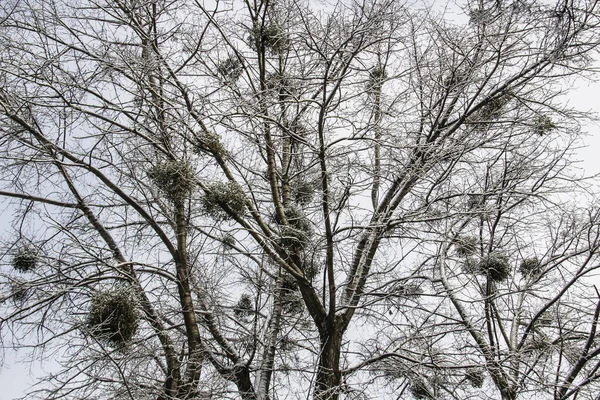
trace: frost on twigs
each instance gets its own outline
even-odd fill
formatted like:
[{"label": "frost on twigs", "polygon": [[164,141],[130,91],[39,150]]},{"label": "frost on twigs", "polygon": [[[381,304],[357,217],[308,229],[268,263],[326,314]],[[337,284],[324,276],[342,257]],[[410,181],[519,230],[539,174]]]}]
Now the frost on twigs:
[{"label": "frost on twigs", "polygon": [[121,288],[108,291],[95,293],[92,300],[87,320],[87,326],[92,335],[116,347],[122,347],[127,345],[132,339],[137,331],[139,324],[141,315],[138,309],[139,305],[137,300],[130,288]]},{"label": "frost on twigs", "polygon": [[28,244],[20,247],[16,250],[12,258],[12,265],[14,269],[20,272],[30,272],[34,270],[37,266],[39,261],[39,251],[34,245]]},{"label": "frost on twigs", "polygon": [[196,186],[196,179],[194,169],[188,161],[182,160],[173,161],[169,160],[158,164],[152,167],[148,173],[149,177],[156,186],[165,196],[169,200],[175,203],[179,203],[185,199],[190,197]]},{"label": "frost on twigs", "polygon": [[240,216],[244,214],[246,210],[246,196],[241,186],[234,182],[217,182],[206,185],[206,192],[201,201],[204,212],[216,219],[223,220],[232,218],[231,212],[235,215]]}]

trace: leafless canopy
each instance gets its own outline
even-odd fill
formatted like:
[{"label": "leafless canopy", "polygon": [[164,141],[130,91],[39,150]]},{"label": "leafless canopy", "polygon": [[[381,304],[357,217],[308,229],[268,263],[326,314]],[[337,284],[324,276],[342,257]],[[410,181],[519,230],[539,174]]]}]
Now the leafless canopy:
[{"label": "leafless canopy", "polygon": [[580,144],[580,124],[587,116],[565,107],[564,96],[574,78],[591,78],[600,30],[596,0],[500,0],[428,5],[390,0],[315,2],[304,0],[209,1],[189,0],[5,0],[0,5],[0,189],[13,219],[2,240],[0,275],[0,326],[4,346],[34,348],[34,354],[51,355],[61,363],[60,371],[33,388],[31,395],[46,399],[246,399],[313,398],[318,400],[402,398],[431,399],[592,399],[600,389],[600,296],[590,280],[599,266],[600,214],[588,203],[597,195],[573,167],[573,149]]}]

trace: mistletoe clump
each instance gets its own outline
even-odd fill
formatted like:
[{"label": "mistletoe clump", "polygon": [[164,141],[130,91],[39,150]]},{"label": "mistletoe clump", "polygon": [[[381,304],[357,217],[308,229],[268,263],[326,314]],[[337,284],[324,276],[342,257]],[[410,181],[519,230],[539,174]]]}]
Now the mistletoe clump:
[{"label": "mistletoe clump", "polygon": [[279,244],[283,247],[291,251],[298,251],[304,248],[308,242],[312,233],[313,233],[312,226],[310,222],[296,205],[291,204],[283,209],[288,224],[282,224],[283,221],[280,221],[277,215],[275,219],[280,224],[280,240]]},{"label": "mistletoe clump", "polygon": [[25,281],[19,280],[15,280],[11,286],[11,296],[12,300],[16,303],[21,303],[25,301],[29,295],[29,289]]},{"label": "mistletoe clump", "polygon": [[219,135],[215,133],[207,131],[201,133],[196,135],[196,140],[194,149],[197,153],[201,154],[203,153],[223,158],[227,156],[227,151],[221,142]]},{"label": "mistletoe clump", "polygon": [[274,72],[267,75],[265,81],[265,85],[267,89],[278,92],[280,96],[281,95],[291,95],[294,90],[294,86],[292,80],[288,77],[280,72]]},{"label": "mistletoe clump", "polygon": [[254,304],[250,295],[246,294],[242,294],[236,305],[233,310],[235,316],[239,319],[245,320],[254,314]]},{"label": "mistletoe clump", "polygon": [[221,62],[217,65],[217,72],[222,79],[226,82],[235,82],[241,75],[243,71],[243,66],[241,62],[238,57],[234,55],[231,55],[227,58]]},{"label": "mistletoe clump", "polygon": [[455,246],[455,250],[457,255],[461,257],[467,257],[472,255],[476,252],[478,244],[478,239],[475,237],[469,236],[467,237],[460,237],[456,239]]},{"label": "mistletoe clump", "polygon": [[296,180],[298,181],[293,182],[292,187],[292,195],[296,203],[304,206],[309,204],[313,199],[315,192],[317,189],[317,183],[301,179]]},{"label": "mistletoe clump", "polygon": [[503,254],[494,253],[490,253],[487,257],[482,259],[477,266],[478,272],[479,274],[486,275],[489,279],[493,281],[498,282],[504,281],[509,278],[511,270],[509,260],[507,256]]},{"label": "mistletoe clump", "polygon": [[465,375],[465,379],[470,382],[471,386],[475,388],[480,388],[484,385],[485,376],[482,370],[478,368],[469,368],[468,370],[467,368]]},{"label": "mistletoe clump", "polygon": [[14,269],[20,272],[29,272],[33,271],[36,267],[38,263],[39,259],[39,250],[35,246],[31,245],[24,245],[16,250],[13,256],[12,261],[12,265]]},{"label": "mistletoe clump", "polygon": [[127,344],[131,341],[138,329],[141,316],[138,310],[138,302],[130,289],[125,288],[102,292],[98,292],[93,296],[87,321],[87,325],[91,333],[97,338],[117,347],[121,347]]},{"label": "mistletoe clump", "polygon": [[255,48],[259,50],[263,48],[274,54],[280,54],[286,51],[289,47],[289,39],[283,27],[277,23],[272,22],[264,25],[256,24],[251,28],[249,41]]},{"label": "mistletoe clump", "polygon": [[519,266],[519,270],[523,275],[527,276],[531,275],[536,276],[541,274],[543,270],[540,260],[536,257],[524,259]]},{"label": "mistletoe clump", "polygon": [[556,125],[549,116],[543,115],[539,115],[534,118],[533,122],[533,126],[532,128],[534,133],[540,136],[547,134],[556,128]]},{"label": "mistletoe clump", "polygon": [[410,386],[410,391],[413,396],[417,399],[432,399],[434,398],[430,392],[427,384],[424,379],[419,377],[412,380]]},{"label": "mistletoe clump", "polygon": [[317,262],[308,262],[304,263],[303,268],[304,276],[310,281],[312,281],[319,273],[321,269],[320,268]]},{"label": "mistletoe clump", "polygon": [[246,196],[241,186],[234,182],[218,182],[207,185],[205,195],[201,200],[204,211],[209,215],[217,219],[228,219],[232,218],[232,214],[239,216],[244,214],[246,207]]},{"label": "mistletoe clump", "polygon": [[505,93],[500,95],[487,99],[483,105],[469,117],[469,122],[473,123],[477,129],[486,127],[492,122],[498,120],[506,111],[506,106],[509,102],[511,98],[511,93]]},{"label": "mistletoe clump", "polygon": [[194,170],[189,162],[182,160],[170,160],[158,164],[150,169],[148,176],[162,193],[171,201],[175,203],[179,203],[185,199],[190,197],[196,186],[196,179]]}]

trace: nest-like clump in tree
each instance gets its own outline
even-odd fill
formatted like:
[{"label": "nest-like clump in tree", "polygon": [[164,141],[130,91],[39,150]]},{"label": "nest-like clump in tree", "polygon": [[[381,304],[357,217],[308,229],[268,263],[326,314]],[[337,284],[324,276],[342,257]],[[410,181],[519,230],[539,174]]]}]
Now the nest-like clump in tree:
[{"label": "nest-like clump in tree", "polygon": [[298,285],[296,279],[290,274],[284,273],[282,278],[282,282],[281,285],[284,292],[293,292],[297,290],[298,290]]},{"label": "nest-like clump in tree", "polygon": [[301,179],[298,179],[292,183],[292,196],[296,202],[300,205],[305,205],[309,204],[312,200],[317,187],[316,183]]},{"label": "nest-like clump in tree", "polygon": [[196,134],[195,140],[194,147],[195,152],[199,154],[205,153],[219,157],[223,158],[227,156],[227,151],[222,144],[219,135],[213,132],[203,131],[203,132]]},{"label": "nest-like clump in tree", "polygon": [[97,338],[107,342],[117,347],[121,347],[127,345],[131,341],[138,329],[141,316],[139,310],[139,303],[130,288],[122,288],[109,291],[95,293],[92,300],[87,320],[87,325],[91,333]]},{"label": "nest-like clump in tree", "polygon": [[511,98],[511,93],[505,93],[488,99],[482,104],[480,108],[471,115],[468,119],[469,122],[473,124],[478,128],[482,128],[486,126],[490,123],[499,119],[506,111],[506,106],[509,102]]},{"label": "nest-like clump in tree", "polygon": [[289,351],[291,350],[298,345],[298,342],[287,335],[285,335],[279,339],[277,349],[280,351]]},{"label": "nest-like clump in tree", "polygon": [[321,269],[320,268],[317,262],[305,262],[303,266],[303,268],[304,276],[310,281],[312,281],[319,273]]},{"label": "nest-like clump in tree", "polygon": [[256,24],[251,28],[249,40],[250,44],[257,50],[265,49],[273,54],[283,54],[289,47],[290,42],[287,34],[284,28],[278,23],[271,22],[266,24]]},{"label": "nest-like clump in tree", "polygon": [[369,77],[367,83],[367,91],[370,93],[376,93],[380,91],[384,82],[388,77],[387,73],[385,69],[382,65],[378,65],[369,71]]},{"label": "nest-like clump in tree", "polygon": [[497,253],[491,253],[485,258],[481,259],[478,264],[477,268],[480,274],[485,275],[491,280],[497,282],[504,281],[510,277],[511,269],[509,259],[506,255]]},{"label": "nest-like clump in tree", "polygon": [[308,242],[313,231],[311,223],[297,206],[291,204],[283,210],[288,223],[284,225],[277,214],[275,217],[276,222],[280,224],[280,237],[279,244],[283,247],[291,251],[298,251],[303,249]]},{"label": "nest-like clump in tree", "polygon": [[533,123],[532,129],[535,134],[542,136],[547,134],[556,128],[556,125],[549,116],[543,115],[539,115],[534,118]]},{"label": "nest-like clump in tree", "polygon": [[533,351],[544,351],[548,349],[552,346],[552,341],[550,337],[544,333],[540,331],[536,330],[528,335],[526,343],[526,348]]},{"label": "nest-like clump in tree", "polygon": [[449,75],[444,76],[441,82],[443,87],[447,89],[450,89],[462,83],[467,80],[469,75],[466,71],[457,69],[448,74]]},{"label": "nest-like clump in tree", "polygon": [[457,255],[461,257],[467,257],[473,255],[477,250],[478,245],[479,241],[476,237],[470,236],[466,236],[464,237],[460,237],[456,239],[455,244],[455,250]]},{"label": "nest-like clump in tree", "polygon": [[466,201],[467,209],[470,210],[476,210],[480,208],[485,205],[485,203],[486,199],[484,195],[480,194],[472,194],[467,197],[467,203]]},{"label": "nest-like clump in tree", "polygon": [[11,285],[11,296],[12,300],[16,303],[22,303],[28,298],[29,294],[29,289],[24,281],[20,280],[15,280]]},{"label": "nest-like clump in tree", "polygon": [[282,309],[285,314],[294,315],[300,314],[304,309],[304,302],[300,293],[296,291],[284,296],[282,300]]},{"label": "nest-like clump in tree", "polygon": [[479,368],[470,368],[466,370],[465,375],[465,379],[470,382],[471,386],[475,388],[481,388],[483,385],[485,380],[485,376],[483,371]]},{"label": "nest-like clump in tree", "polygon": [[509,258],[503,254],[494,252],[478,260],[470,258],[467,259],[465,263],[465,271],[472,274],[485,276],[492,281],[499,282],[504,281],[510,277],[511,269]]},{"label": "nest-like clump in tree", "polygon": [[540,261],[537,257],[533,257],[522,260],[519,266],[519,271],[522,275],[529,276],[536,276],[540,275],[543,271],[542,263]]},{"label": "nest-like clump in tree", "polygon": [[235,316],[239,319],[245,320],[250,317],[254,314],[254,303],[250,295],[246,294],[242,294],[240,298],[235,306],[233,310]]},{"label": "nest-like clump in tree", "polygon": [[265,79],[265,85],[266,89],[270,90],[277,93],[279,95],[288,96],[293,94],[295,90],[292,80],[287,76],[279,72],[274,72],[268,74]]},{"label": "nest-like clump in tree", "polygon": [[430,392],[424,379],[419,377],[418,378],[412,379],[410,385],[410,391],[413,396],[417,399],[432,399],[435,397]]},{"label": "nest-like clump in tree", "polygon": [[284,125],[286,132],[290,134],[296,138],[303,138],[307,136],[309,132],[307,128],[301,121],[296,119],[290,122],[286,122]]},{"label": "nest-like clump in tree", "polygon": [[12,260],[12,265],[14,269],[20,272],[30,272],[34,270],[37,266],[39,261],[39,250],[34,246],[30,244],[21,246],[17,249],[13,255]]},{"label": "nest-like clump in tree", "polygon": [[201,200],[203,210],[209,215],[217,219],[228,219],[232,218],[232,214],[239,216],[243,215],[246,209],[246,197],[242,188],[236,182],[216,182],[206,186],[206,191],[205,195]]},{"label": "nest-like clump in tree", "polygon": [[217,72],[220,77],[226,82],[235,82],[241,75],[243,71],[243,64],[237,56],[232,54],[227,58],[221,62],[217,66]]},{"label": "nest-like clump in tree", "polygon": [[547,326],[545,327],[550,326],[553,324],[554,320],[554,316],[552,311],[548,310],[547,310],[539,316],[538,317],[535,321],[535,325],[538,327]]},{"label": "nest-like clump in tree", "polygon": [[397,296],[407,298],[412,298],[421,296],[423,294],[423,290],[418,284],[414,283],[406,283],[399,285],[394,288],[394,294]]},{"label": "nest-like clump in tree", "polygon": [[220,239],[220,241],[224,248],[229,249],[233,248],[236,244],[237,242],[235,238],[232,234],[227,233],[223,235],[222,235]]},{"label": "nest-like clump in tree", "polygon": [[152,167],[148,173],[149,177],[159,190],[171,201],[175,203],[179,203],[187,198],[191,196],[196,186],[196,179],[194,169],[188,161],[182,160],[169,160],[160,163]]},{"label": "nest-like clump in tree", "polygon": [[309,240],[309,232],[296,228],[290,225],[281,225],[279,232],[279,245],[284,248],[290,251],[294,252],[301,251]]},{"label": "nest-like clump in tree", "polygon": [[304,303],[301,294],[299,293],[297,281],[292,275],[288,274],[284,274],[282,278],[282,296],[281,300],[284,313],[289,314],[296,314],[301,313],[304,309]]}]

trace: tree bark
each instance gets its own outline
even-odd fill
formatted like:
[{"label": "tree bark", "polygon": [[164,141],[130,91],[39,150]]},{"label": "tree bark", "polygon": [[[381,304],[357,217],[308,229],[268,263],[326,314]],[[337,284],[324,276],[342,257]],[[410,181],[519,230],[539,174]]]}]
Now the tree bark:
[{"label": "tree bark", "polygon": [[338,400],[342,381],[340,367],[340,361],[341,347],[343,335],[343,331],[340,326],[339,321],[332,328],[320,335],[320,352],[314,397],[315,400]]}]

